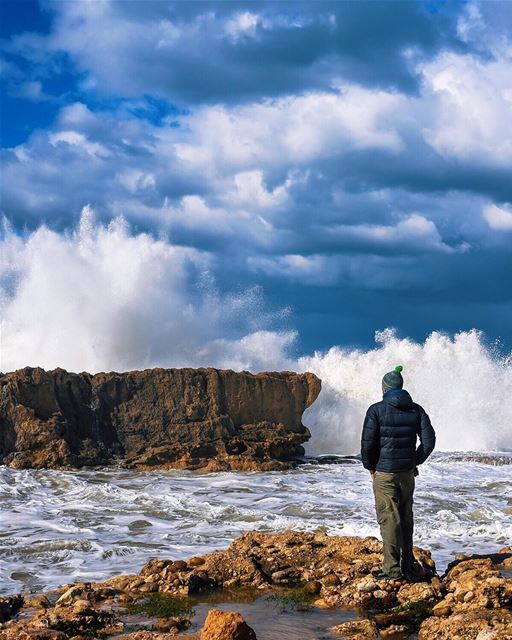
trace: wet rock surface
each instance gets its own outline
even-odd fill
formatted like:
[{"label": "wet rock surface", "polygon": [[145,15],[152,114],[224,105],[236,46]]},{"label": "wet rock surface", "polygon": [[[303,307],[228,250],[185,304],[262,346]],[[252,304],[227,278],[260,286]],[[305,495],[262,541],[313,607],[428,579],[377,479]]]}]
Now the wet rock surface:
[{"label": "wet rock surface", "polygon": [[[501,573],[512,556],[512,551],[506,548],[488,556],[456,560],[442,577],[438,576],[428,551],[415,547],[416,577],[411,583],[401,580],[376,580],[371,573],[380,568],[382,547],[378,539],[329,536],[322,532],[288,532],[278,534],[249,532],[236,539],[227,549],[184,560],[180,559],[150,559],[138,574],[119,576],[100,583],[79,583],[66,585],[56,592],[16,596],[8,601],[9,613],[0,626],[0,640],[28,639],[83,640],[94,637],[130,640],[165,640],[176,636],[199,640],[254,640],[258,628],[251,629],[238,613],[211,609],[202,630],[191,634],[192,607],[187,603],[197,594],[241,591],[259,594],[268,593],[273,598],[283,598],[307,612],[308,606],[357,611],[360,619],[347,621],[330,629],[333,636],[350,638],[406,638],[416,633],[419,640],[504,640],[512,638],[512,580]],[[134,612],[143,628],[131,629]],[[268,615],[280,615],[270,605]]]},{"label": "wet rock surface", "polygon": [[303,443],[311,436],[301,420],[304,410],[312,404],[320,392],[320,380],[311,373],[273,372],[255,374],[213,369],[152,369],[122,373],[75,374],[59,369],[48,371],[38,368],[27,368],[7,374],[0,374],[0,461],[14,468],[71,468],[117,464],[132,468],[170,468],[216,470],[270,470],[290,467],[292,459],[304,455]]}]

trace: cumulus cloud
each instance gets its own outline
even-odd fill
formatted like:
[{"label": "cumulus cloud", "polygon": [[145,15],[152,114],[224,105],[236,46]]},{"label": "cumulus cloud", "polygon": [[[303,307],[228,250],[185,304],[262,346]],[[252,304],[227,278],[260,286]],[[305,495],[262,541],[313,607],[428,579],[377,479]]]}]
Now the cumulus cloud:
[{"label": "cumulus cloud", "polygon": [[512,211],[509,207],[505,208],[492,204],[483,208],[483,215],[488,224],[491,229],[499,231],[512,231]]},{"label": "cumulus cloud", "polygon": [[209,167],[225,168],[285,165],[303,166],[323,158],[342,155],[350,150],[367,149],[383,149],[395,152],[402,150],[403,144],[397,131],[395,120],[406,100],[401,95],[389,92],[368,90],[361,87],[347,85],[339,88],[338,93],[315,93],[255,103],[238,107],[202,107],[183,120],[193,133],[193,142],[177,145],[177,156],[186,164],[205,169]]},{"label": "cumulus cloud", "polygon": [[172,100],[184,103],[203,101],[235,101],[261,95],[263,85],[267,96],[295,93],[308,89],[329,89],[333,78],[339,75],[352,80],[355,76],[376,87],[394,87],[410,92],[417,88],[417,73],[404,51],[412,47],[427,58],[443,47],[463,47],[463,40],[457,31],[457,13],[452,10],[425,11],[421,3],[386,2],[373,4],[371,11],[359,3],[343,3],[327,0],[312,3],[296,0],[273,3],[222,2],[166,3],[155,0],[146,0],[143,11],[136,3],[117,0],[90,2],[53,0],[47,4],[54,12],[53,30],[43,41],[34,34],[20,34],[10,43],[10,51],[36,57],[64,52],[71,56],[86,77],[85,86],[109,95],[136,96],[147,93],[170,95]]},{"label": "cumulus cloud", "polygon": [[425,138],[441,155],[458,158],[463,160],[470,159],[480,164],[488,163],[509,166],[512,159],[512,139],[508,132],[504,130],[504,124],[512,119],[512,48],[510,54],[501,58],[482,61],[471,55],[459,55],[451,52],[442,54],[432,62],[423,66],[422,71],[428,92],[433,96],[431,123],[424,128]]}]

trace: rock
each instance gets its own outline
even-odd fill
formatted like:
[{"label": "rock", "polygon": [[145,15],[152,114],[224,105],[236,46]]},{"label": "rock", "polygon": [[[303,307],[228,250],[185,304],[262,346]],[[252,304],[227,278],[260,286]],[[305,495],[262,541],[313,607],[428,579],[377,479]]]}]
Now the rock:
[{"label": "rock", "polygon": [[435,616],[428,618],[421,624],[417,640],[455,640],[459,637],[459,640],[510,640],[512,636],[512,613],[506,609],[491,610],[487,609],[476,609],[444,618]]},{"label": "rock", "polygon": [[205,561],[203,557],[199,557],[195,556],[188,560],[188,565],[191,567],[195,567],[203,565]]},{"label": "rock", "polygon": [[[137,631],[115,636],[115,640],[176,640],[177,636],[179,640],[198,640],[198,636],[194,635],[185,635],[179,634],[178,637],[175,631],[168,632],[150,631],[145,630],[141,631]],[[89,638],[85,637],[79,640],[89,640]]]},{"label": "rock", "polygon": [[33,607],[39,609],[45,610],[51,606],[50,601],[45,594],[40,594],[29,599],[25,601],[25,606]]},{"label": "rock", "polygon": [[187,583],[188,593],[191,594],[210,589],[216,584],[208,575],[207,571],[194,571],[188,576]]},{"label": "rock", "polygon": [[191,625],[191,623],[189,619],[185,617],[173,617],[169,618],[165,618],[157,620],[154,625],[155,630],[161,632],[168,632],[172,631],[176,633],[189,629]]},{"label": "rock", "polygon": [[[117,576],[100,583],[79,583],[63,586],[58,603],[52,606],[55,594],[43,594],[24,599],[19,595],[0,599],[0,610],[5,617],[0,626],[0,640],[28,640],[37,637],[55,640],[86,640],[86,634],[135,640],[167,640],[189,627],[188,617],[166,618],[156,622],[154,630],[123,633],[123,626],[118,617],[121,603],[171,596],[177,598],[199,590],[226,587],[282,592],[282,585],[292,582],[314,598],[314,606],[367,611],[374,619],[350,621],[336,628],[338,635],[349,638],[369,638],[378,627],[382,639],[420,630],[420,640],[511,640],[512,579],[504,577],[498,569],[507,551],[487,556],[470,557],[453,563],[441,579],[432,572],[430,553],[414,547],[415,557],[425,575],[425,581],[408,583],[394,580],[376,581],[371,574],[372,569],[380,565],[383,545],[373,537],[361,538],[320,535],[316,532],[287,531],[275,534],[251,531],[236,538],[228,548],[203,555],[199,561],[149,559],[139,575]],[[223,611],[211,615],[216,622],[203,633],[220,633],[221,623],[227,625],[227,635],[212,638],[245,638],[254,631],[240,623],[240,619],[226,618]],[[141,595],[159,591],[163,596]]]},{"label": "rock", "polygon": [[420,604],[427,605],[432,605],[438,602],[442,598],[440,588],[435,588],[432,584],[426,583],[413,583],[401,586],[397,593],[396,597],[400,605]]},{"label": "rock", "polygon": [[118,630],[119,626],[119,621],[117,617],[113,612],[100,610],[90,607],[85,607],[66,609],[61,608],[47,613],[48,627],[69,633],[100,631],[108,632],[112,629]]},{"label": "rock", "polygon": [[321,591],[322,587],[322,583],[320,581],[316,580],[312,580],[308,582],[307,582],[303,589],[308,593],[314,595],[318,595]]},{"label": "rock", "polygon": [[240,613],[236,612],[222,611],[215,609],[211,609],[208,614],[203,627],[200,633],[200,640],[256,640],[256,635],[253,629],[247,625]]},{"label": "rock", "polygon": [[328,587],[336,586],[336,585],[340,584],[340,580],[338,576],[334,573],[328,573],[322,580],[323,584]]},{"label": "rock", "polygon": [[490,558],[468,559],[456,564],[449,569],[443,578],[444,588],[448,593],[442,602],[451,606],[455,613],[472,609],[487,608],[497,609],[512,606],[512,580],[503,577]]},{"label": "rock", "polygon": [[296,583],[298,579],[298,573],[294,569],[289,568],[277,571],[271,574],[271,579],[273,583],[277,584],[286,585],[292,583]]},{"label": "rock", "polygon": [[62,605],[66,604],[70,601],[76,596],[80,595],[83,590],[81,587],[73,586],[68,589],[60,596],[56,602],[56,605]]},{"label": "rock", "polygon": [[19,609],[23,606],[24,601],[23,596],[19,595],[14,595],[12,596],[0,596],[0,623],[9,620],[12,616],[16,614]]},{"label": "rock", "polygon": [[374,618],[378,628],[388,628],[393,625],[399,625],[412,626],[416,621],[416,613],[413,609],[409,610],[397,612],[381,613],[375,615]]},{"label": "rock", "polygon": [[213,369],[152,369],[122,373],[74,374],[61,369],[50,371],[28,367],[14,372],[0,375],[0,462],[15,468],[70,468],[121,463],[130,468],[182,468],[212,470],[260,470],[288,468],[294,458],[305,454],[302,444],[309,439],[309,431],[301,422],[303,411],[314,402],[320,390],[320,380],[311,373],[275,372],[254,374]]},{"label": "rock", "polygon": [[[305,584],[305,591],[314,595],[321,593],[324,601],[332,607],[369,609],[376,606],[380,608],[396,604],[396,594],[404,582],[386,581],[378,583],[369,574],[372,568],[381,562],[382,544],[374,538],[341,537],[322,535],[322,546],[318,545],[318,533],[288,531],[278,534],[249,532],[236,538],[228,549],[205,554],[201,566],[193,568],[191,562],[177,561],[160,565],[165,567],[158,572],[158,566],[152,561],[143,567],[140,576],[146,576],[150,572],[151,584],[156,586],[160,592],[181,595],[215,587],[269,589],[276,585]],[[428,583],[412,586],[411,597],[420,598],[420,591],[427,589]],[[419,562],[430,557],[426,551],[414,548]],[[128,588],[134,590],[137,580],[129,582]],[[118,584],[111,578],[107,584]],[[174,574],[169,570],[182,569]]]},{"label": "rock", "polygon": [[434,606],[432,612],[434,616],[441,617],[446,617],[452,613],[452,607],[448,604],[444,602],[440,602]]},{"label": "rock", "polygon": [[391,640],[395,640],[399,638],[409,637],[411,629],[409,625],[393,624],[386,628],[380,630],[379,634],[381,639],[385,640],[388,638]]},{"label": "rock", "polygon": [[365,578],[359,582],[356,586],[356,590],[363,592],[372,592],[378,589],[378,585],[376,581],[371,578]]},{"label": "rock", "polygon": [[378,633],[377,628],[374,622],[370,620],[356,620],[343,623],[332,628],[332,631],[342,638],[353,640],[376,640],[378,637]]},{"label": "rock", "polygon": [[65,633],[61,631],[50,629],[39,629],[27,631],[15,629],[8,629],[0,632],[0,640],[68,640],[69,636]]}]

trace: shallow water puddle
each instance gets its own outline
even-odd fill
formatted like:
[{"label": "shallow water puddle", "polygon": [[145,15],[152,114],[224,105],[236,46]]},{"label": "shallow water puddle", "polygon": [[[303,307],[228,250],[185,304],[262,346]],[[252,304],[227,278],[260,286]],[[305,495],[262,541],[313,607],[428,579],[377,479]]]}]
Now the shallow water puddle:
[{"label": "shallow water puddle", "polygon": [[[266,597],[261,597],[251,603],[243,602],[220,602],[215,604],[216,608],[227,611],[237,611],[243,616],[248,625],[253,628],[259,640],[274,640],[278,638],[282,640],[319,640],[323,639],[328,640],[340,637],[329,630],[334,626],[350,620],[356,619],[356,614],[348,611],[328,610],[312,607],[307,611],[288,610],[280,612]],[[193,620],[193,630],[196,631],[201,628],[208,612],[212,607],[212,603],[202,603],[195,607],[196,615]]]},{"label": "shallow water puddle", "polygon": [[[298,640],[332,640],[339,637],[331,631],[332,627],[347,621],[357,619],[357,613],[350,611],[322,609],[311,605],[305,612],[290,607],[283,611],[279,604],[269,599],[268,594],[256,596],[253,592],[242,593],[218,592],[187,599],[195,614],[191,617],[192,625],[188,633],[197,633],[203,625],[209,610],[214,607],[226,611],[235,611],[241,614],[249,626],[253,628],[259,640]],[[149,628],[156,622],[156,618],[120,614],[125,626],[125,632]]]}]

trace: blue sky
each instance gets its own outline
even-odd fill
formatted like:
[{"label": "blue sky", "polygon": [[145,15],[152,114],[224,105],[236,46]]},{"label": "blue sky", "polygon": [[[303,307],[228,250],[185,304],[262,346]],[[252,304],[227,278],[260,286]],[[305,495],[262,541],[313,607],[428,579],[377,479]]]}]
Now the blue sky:
[{"label": "blue sky", "polygon": [[[120,245],[148,236],[151,256],[164,249],[185,256],[179,285],[140,263],[147,278],[133,285],[132,297],[142,300],[152,286],[164,287],[157,295],[177,300],[161,321],[185,327],[189,321],[171,319],[177,305],[203,313],[212,298],[227,313],[204,339],[210,342],[239,340],[259,330],[294,336],[293,348],[298,354],[335,345],[372,345],[375,331],[394,326],[401,335],[421,340],[433,330],[452,332],[476,328],[512,347],[512,5],[508,2],[299,2],[60,0],[2,0],[2,212],[8,224],[2,283],[9,325],[19,337],[27,330],[24,305],[31,287],[45,291],[46,308],[69,304],[76,287],[97,267],[99,275],[89,285],[112,297],[115,278],[128,279],[129,267],[114,260]],[[65,266],[56,247],[66,241],[81,250],[78,224],[85,207],[97,244],[103,228],[113,245],[105,260],[111,270],[81,261],[67,286],[53,286]],[[95,328],[94,295],[84,294],[84,308],[66,315],[70,324],[85,314]],[[36,267],[43,259],[52,263],[45,282]],[[122,232],[107,225],[121,215],[127,226]]]}]

